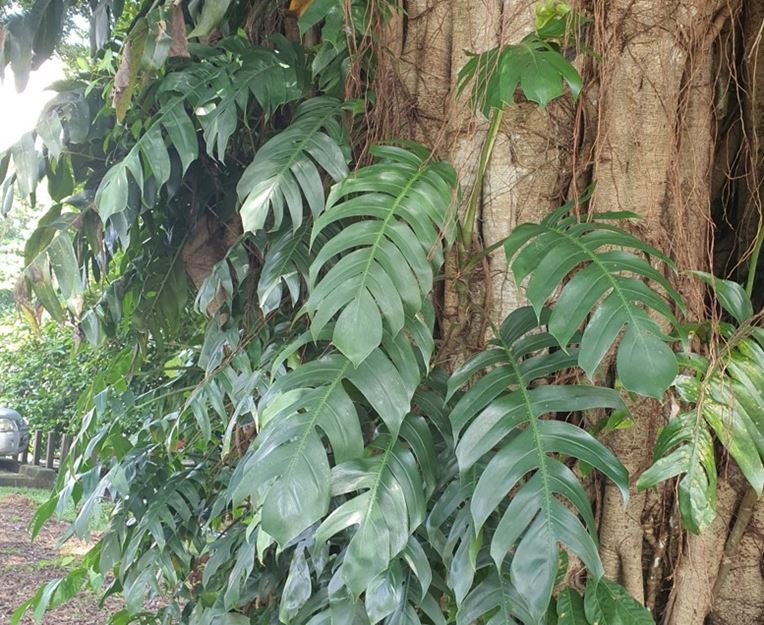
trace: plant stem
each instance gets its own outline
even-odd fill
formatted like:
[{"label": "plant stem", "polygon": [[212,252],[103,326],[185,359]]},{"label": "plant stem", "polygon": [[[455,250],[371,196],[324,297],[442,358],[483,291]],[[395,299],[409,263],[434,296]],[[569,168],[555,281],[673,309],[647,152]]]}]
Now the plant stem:
[{"label": "plant stem", "polygon": [[745,289],[749,297],[752,295],[757,268],[759,258],[762,246],[764,242],[764,224],[760,223],[755,243],[749,262],[749,270]]},{"label": "plant stem", "polygon": [[491,157],[503,116],[503,109],[493,109],[489,126],[484,144],[481,151],[477,174],[471,190],[468,206],[463,220],[462,229],[462,248],[466,250],[470,248],[477,212],[477,206],[481,191],[483,182]]}]

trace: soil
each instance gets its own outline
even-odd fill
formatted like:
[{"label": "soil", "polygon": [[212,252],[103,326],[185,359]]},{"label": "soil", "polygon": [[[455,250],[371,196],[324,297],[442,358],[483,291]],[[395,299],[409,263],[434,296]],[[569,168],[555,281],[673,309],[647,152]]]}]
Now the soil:
[{"label": "soil", "polygon": [[[15,494],[0,498],[0,625],[8,625],[14,609],[34,594],[39,586],[66,574],[68,570],[89,547],[86,543],[75,540],[68,541],[62,548],[57,541],[67,527],[65,523],[52,520],[45,525],[33,543],[26,528],[36,508],[36,503],[26,498]],[[109,615],[120,608],[120,602],[115,598],[108,599],[104,607],[99,607],[96,597],[86,591],[44,616],[42,625],[101,625],[108,620]],[[33,625],[34,621],[29,612],[21,621],[21,625]]]}]

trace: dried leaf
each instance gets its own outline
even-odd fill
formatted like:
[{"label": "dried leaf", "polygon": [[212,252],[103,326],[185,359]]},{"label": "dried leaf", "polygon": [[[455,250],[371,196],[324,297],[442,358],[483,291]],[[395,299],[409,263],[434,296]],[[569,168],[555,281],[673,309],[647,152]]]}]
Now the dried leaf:
[{"label": "dried leaf", "polygon": [[190,56],[186,36],[185,23],[181,6],[177,4],[172,7],[171,30],[171,42],[169,54],[170,57],[180,57],[187,58]]},{"label": "dried leaf", "polygon": [[313,0],[290,0],[289,11],[296,14],[301,17],[309,7]]},{"label": "dried leaf", "polygon": [[147,27],[144,19],[134,28],[124,46],[121,63],[115,76],[112,94],[112,105],[115,110],[118,123],[123,121],[137,83],[138,73],[147,35]]}]

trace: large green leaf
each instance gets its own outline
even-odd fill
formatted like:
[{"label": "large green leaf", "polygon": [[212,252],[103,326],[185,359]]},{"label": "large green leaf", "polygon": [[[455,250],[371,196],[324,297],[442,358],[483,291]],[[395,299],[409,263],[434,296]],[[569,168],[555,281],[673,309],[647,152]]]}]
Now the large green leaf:
[{"label": "large green leaf", "polygon": [[[350,398],[349,389],[353,386],[382,420],[394,439],[399,432],[419,380],[412,347],[401,336],[397,341],[389,337],[384,344],[385,351],[376,350],[357,368],[343,355],[335,353],[302,365],[276,380],[259,405],[264,427],[246,458],[239,466],[229,488],[235,502],[253,494],[262,506],[262,527],[283,546],[328,513],[330,500],[330,455],[320,435],[325,436],[331,447],[331,459],[335,463],[346,463],[360,456],[364,448],[357,403]],[[407,370],[406,361],[413,362],[415,371]]]},{"label": "large green leaf", "polygon": [[249,115],[253,112],[250,102],[254,101],[265,120],[281,106],[295,100],[304,95],[306,87],[300,73],[299,65],[302,60],[283,38],[274,37],[274,49],[259,47],[247,47],[240,51],[237,62],[224,62],[212,76],[205,76],[205,71],[199,76],[207,82],[200,85],[194,80],[193,90],[208,110],[198,118],[203,130],[208,153],[215,156],[222,162],[230,139],[237,129],[240,114]]},{"label": "large green leaf", "polygon": [[242,203],[240,211],[245,231],[255,232],[265,227],[268,217],[272,215],[272,229],[280,229],[285,211],[289,213],[293,229],[297,230],[303,222],[306,202],[313,216],[317,215],[324,209],[324,189],[318,165],[336,182],[347,175],[345,133],[341,121],[342,109],[339,101],[324,96],[308,100],[300,105],[290,126],[273,137],[257,151],[254,159],[244,172],[237,186],[237,191]]},{"label": "large green leaf", "polygon": [[[489,517],[498,512],[499,521],[494,530],[486,528],[490,536],[490,554],[498,568],[512,552],[509,574],[513,586],[526,602],[532,623],[540,620],[547,611],[558,566],[558,545],[563,544],[579,556],[595,578],[603,573],[597,549],[594,522],[587,494],[573,473],[561,460],[561,456],[575,457],[598,469],[615,482],[626,499],[628,492],[628,477],[625,469],[610,451],[585,431],[569,423],[541,418],[545,415],[601,408],[617,409],[623,406],[620,396],[611,389],[589,386],[548,384],[533,387],[533,382],[575,364],[576,350],[562,351],[549,333],[539,331],[539,322],[533,309],[525,307],[510,314],[500,329],[491,349],[478,355],[455,373],[451,393],[466,379],[486,367],[491,367],[457,402],[451,414],[451,422],[459,439],[455,451],[462,473],[476,467],[479,477],[469,504],[476,532],[483,529]],[[541,310],[541,321],[547,321],[548,312]],[[486,465],[479,464],[483,457],[489,458]],[[568,501],[571,507],[564,505],[558,496]],[[514,493],[507,505],[507,494]]]},{"label": "large green leaf", "polygon": [[360,455],[363,444],[356,408],[342,385],[351,364],[340,355],[333,355],[304,365],[280,379],[262,403],[270,408],[266,411],[267,421],[251,452],[239,465],[230,486],[234,501],[255,493],[262,499],[262,527],[281,544],[285,544],[327,513],[329,508],[330,466],[325,447],[318,432],[317,427],[327,436],[339,460]]},{"label": "large green leaf", "polygon": [[[448,164],[432,160],[425,149],[412,146],[412,151],[390,146],[378,147],[371,150],[378,162],[359,170],[333,188],[327,201],[327,209],[315,222],[311,238],[312,242],[331,224],[340,220],[351,221],[322,246],[310,268],[310,296],[305,306],[312,318],[311,330],[317,335],[328,322],[338,315],[332,341],[353,363],[359,364],[379,345],[385,328],[395,336],[420,310],[433,285],[433,272],[443,261],[441,238],[445,229],[456,176]],[[334,257],[339,257],[325,274],[320,273]]]},{"label": "large green leaf", "polygon": [[427,491],[422,480],[420,467],[429,462],[432,455],[422,435],[427,429],[421,418],[410,417],[401,423],[400,438],[383,432],[376,437],[363,457],[339,464],[332,471],[332,494],[346,495],[346,499],[322,522],[315,535],[316,544],[320,546],[341,531],[351,530],[350,538],[341,563],[341,579],[354,596],[374,591],[375,578],[387,570],[394,558],[405,550],[414,531],[424,520]]},{"label": "large green leaf", "polygon": [[[672,267],[671,262],[660,252],[628,233],[604,222],[621,214],[590,215],[588,221],[579,221],[576,215],[568,215],[568,207],[562,207],[537,224],[522,224],[505,240],[505,250],[518,285],[528,278],[527,296],[537,313],[561,289],[549,320],[549,332],[565,346],[585,321],[585,329],[581,337],[578,363],[591,378],[614,342],[621,336],[616,362],[619,377],[626,389],[659,399],[677,374],[676,359],[654,317],[662,318],[675,327],[680,328],[670,306],[684,307],[682,298],[663,275],[641,256],[646,254]],[[644,281],[651,281],[664,289],[665,298]]]}]

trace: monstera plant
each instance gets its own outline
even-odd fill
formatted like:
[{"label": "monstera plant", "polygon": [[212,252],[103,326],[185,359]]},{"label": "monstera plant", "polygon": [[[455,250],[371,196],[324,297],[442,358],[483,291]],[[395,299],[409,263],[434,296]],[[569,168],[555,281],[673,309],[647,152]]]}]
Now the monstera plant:
[{"label": "monstera plant", "polygon": [[[92,61],[59,84],[36,129],[0,158],[6,198],[46,183],[53,204],[27,247],[27,294],[95,344],[125,332],[133,341],[81,397],[82,426],[52,497],[33,518],[32,533],[73,502],[79,512],[67,535],[88,536],[89,518],[103,497],[114,503],[108,527],[67,576],[45,585],[13,615],[16,624],[28,609],[38,618],[86,587],[125,600],[109,623],[286,624],[471,623],[643,624],[653,622],[650,612],[603,572],[591,488],[599,475],[628,497],[630,476],[617,457],[595,434],[593,415],[624,414],[637,397],[663,398],[673,385],[684,408],[660,433],[654,466],[638,478],[642,489],[679,475],[679,504],[686,527],[697,532],[713,517],[716,477],[714,438],[727,449],[757,492],[762,491],[762,337],[748,299],[726,281],[718,292],[739,326],[723,325],[706,333],[717,352],[693,355],[671,259],[630,232],[631,212],[590,212],[584,196],[534,223],[517,226],[503,242],[510,273],[528,299],[496,326],[482,349],[471,349],[451,371],[441,367],[443,277],[481,258],[475,247],[479,179],[485,175],[506,108],[521,100],[544,105],[578,98],[584,88],[570,49],[585,21],[559,2],[542,5],[533,31],[518,42],[470,57],[459,76],[459,86],[490,121],[474,187],[461,190],[455,168],[429,147],[391,135],[372,143],[379,26],[401,16],[394,5],[366,0],[294,2],[281,14],[272,2],[95,2]],[[29,12],[12,15],[3,27],[0,49],[19,79],[60,33],[65,3],[37,0]],[[165,368],[138,397],[125,381],[160,362]],[[586,570],[583,578],[571,575],[574,559]],[[91,286],[98,281],[103,294],[94,302]]]}]

